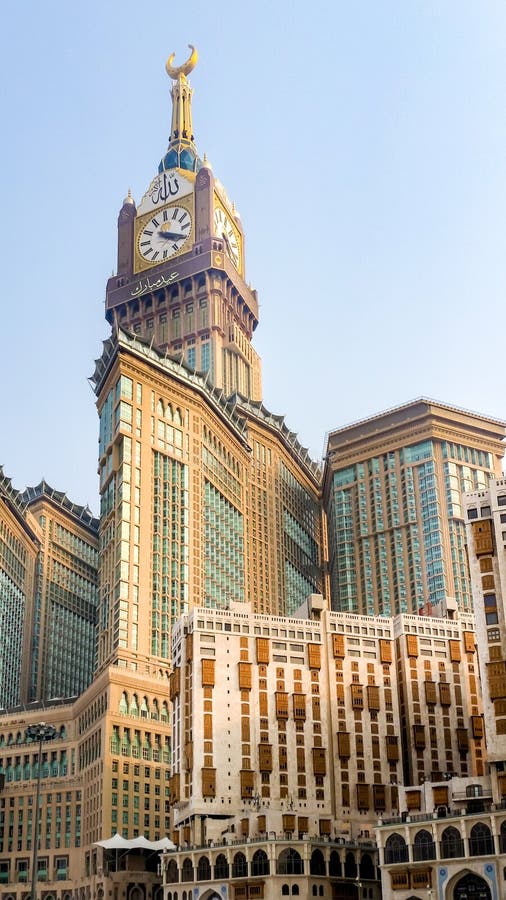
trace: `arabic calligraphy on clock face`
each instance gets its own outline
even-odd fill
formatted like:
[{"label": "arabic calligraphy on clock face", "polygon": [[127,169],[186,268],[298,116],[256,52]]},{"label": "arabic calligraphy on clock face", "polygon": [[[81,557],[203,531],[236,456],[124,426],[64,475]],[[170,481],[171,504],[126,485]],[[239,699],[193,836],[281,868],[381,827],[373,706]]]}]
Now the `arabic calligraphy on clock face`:
[{"label": "arabic calligraphy on clock face", "polygon": [[141,256],[151,264],[160,263],[181,252],[190,237],[191,231],[192,219],[188,210],[180,206],[173,206],[159,211],[146,222],[138,237],[138,249]]},{"label": "arabic calligraphy on clock face", "polygon": [[190,195],[193,191],[193,186],[192,181],[185,177],[178,171],[163,171],[155,176],[152,180],[149,187],[137,208],[137,214],[142,215],[179,198]]}]

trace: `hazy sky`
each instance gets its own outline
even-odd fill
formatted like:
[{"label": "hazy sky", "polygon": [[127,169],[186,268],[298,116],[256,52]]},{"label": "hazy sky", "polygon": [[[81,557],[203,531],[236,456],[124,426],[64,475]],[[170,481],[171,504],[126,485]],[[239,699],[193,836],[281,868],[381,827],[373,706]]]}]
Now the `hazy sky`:
[{"label": "hazy sky", "polygon": [[198,149],[208,157],[241,214],[246,233],[247,278],[259,292],[260,320],[254,343],[263,359],[264,403],[281,415],[316,459],[322,455],[326,431],[422,395],[506,419],[504,375],[506,234],[506,3],[502,0],[313,0],[144,4],[134,0],[88,0],[81,4],[60,0],[5,0],[0,38],[2,211],[1,218],[3,336],[0,363],[2,395],[0,461],[18,489],[44,478],[72,499],[98,510],[96,469],[98,420],[88,379],[109,329],[102,314],[106,280],[116,265],[116,217],[128,188],[139,201],[166,149],[170,127],[170,83],[163,66],[173,50],[178,64],[186,59],[188,42],[197,45],[201,60],[192,75],[194,127]]}]

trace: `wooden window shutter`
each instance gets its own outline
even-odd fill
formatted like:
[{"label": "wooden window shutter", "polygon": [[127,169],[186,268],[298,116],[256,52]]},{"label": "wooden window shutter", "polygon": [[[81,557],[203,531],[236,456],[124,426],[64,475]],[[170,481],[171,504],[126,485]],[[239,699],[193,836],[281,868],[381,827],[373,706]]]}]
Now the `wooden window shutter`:
[{"label": "wooden window shutter", "polygon": [[265,815],[261,815],[257,817],[257,828],[260,833],[265,832],[266,830],[266,817]]},{"label": "wooden window shutter", "polygon": [[263,692],[259,692],[259,713],[260,717],[268,717],[268,706],[267,693]]},{"label": "wooden window shutter", "polygon": [[342,803],[343,807],[350,808],[350,792],[348,783],[343,783],[341,788],[342,798]]},{"label": "wooden window shutter", "polygon": [[251,668],[251,664],[247,662],[239,662],[238,666],[239,678],[239,686],[240,690],[251,690],[252,684]]},{"label": "wooden window shutter", "polygon": [[308,646],[309,668],[314,669],[321,669],[321,649],[319,644],[310,643]]},{"label": "wooden window shutter", "polygon": [[203,797],[210,797],[212,798],[216,796],[216,768],[202,768],[202,793]]},{"label": "wooden window shutter", "polygon": [[185,745],[185,768],[188,772],[192,769],[193,765],[193,741],[187,741]]},{"label": "wooden window shutter", "polygon": [[481,716],[471,716],[471,725],[472,735],[474,739],[483,739],[484,733],[483,720]]},{"label": "wooden window shutter", "polygon": [[457,744],[459,752],[464,752],[468,751],[469,747],[469,737],[468,730],[464,728],[457,728]]},{"label": "wooden window shutter", "polygon": [[326,836],[331,834],[331,819],[319,819],[319,832],[320,836]]},{"label": "wooden window shutter", "polygon": [[489,519],[484,519],[471,523],[475,552],[477,557],[484,555],[493,555],[494,549],[492,527],[492,521]]},{"label": "wooden window shutter", "polygon": [[390,791],[391,799],[390,805],[392,810],[398,809],[399,804],[398,793],[398,787],[395,785],[391,785]]},{"label": "wooden window shutter", "polygon": [[316,747],[312,749],[313,763],[313,773],[316,775],[326,775],[326,752],[324,748],[318,748]]},{"label": "wooden window shutter", "polygon": [[393,891],[399,890],[408,889],[410,885],[410,873],[406,870],[397,870],[390,873],[391,885]]},{"label": "wooden window shutter", "polygon": [[314,721],[321,721],[321,715],[320,696],[312,696],[312,716]]},{"label": "wooden window shutter", "polygon": [[305,751],[303,747],[296,747],[297,769],[298,772],[305,772]]},{"label": "wooden window shutter", "polygon": [[384,785],[379,785],[375,784],[373,787],[373,806],[374,810],[381,811],[386,809],[386,793]]},{"label": "wooden window shutter", "polygon": [[293,695],[293,715],[295,720],[306,720],[306,695],[298,693]]},{"label": "wooden window shutter", "polygon": [[193,658],[193,632],[186,634],[185,640],[185,644],[186,660],[190,662]]},{"label": "wooden window shutter", "polygon": [[283,828],[284,833],[294,833],[295,829],[295,814],[283,814],[282,818]]},{"label": "wooden window shutter", "polygon": [[499,794],[503,800],[506,796],[506,774],[502,774],[497,776]]},{"label": "wooden window shutter", "polygon": [[421,724],[413,724],[413,731],[414,745],[416,750],[421,750],[425,749],[426,744],[425,733],[425,726]]},{"label": "wooden window shutter", "polygon": [[407,791],[405,797],[406,795],[406,804],[408,810],[421,810],[421,791]]},{"label": "wooden window shutter", "polygon": [[345,642],[344,635],[340,634],[333,634],[332,637],[333,650],[333,654],[334,658],[338,658],[345,659]]},{"label": "wooden window shutter", "polygon": [[439,786],[433,788],[433,802],[435,806],[448,806],[448,786]]},{"label": "wooden window shutter", "polygon": [[395,762],[399,760],[399,751],[398,736],[387,736],[386,738],[387,760],[390,762]]},{"label": "wooden window shutter", "polygon": [[250,721],[249,717],[243,716],[241,719],[241,740],[244,742],[250,742]]},{"label": "wooden window shutter", "polygon": [[272,756],[272,744],[258,744],[259,764],[259,770],[262,772],[272,772],[273,767]]},{"label": "wooden window shutter", "polygon": [[191,838],[191,829],[189,825],[187,827],[186,824],[183,828],[183,840],[186,842],[190,842]]},{"label": "wooden window shutter", "polygon": [[453,662],[459,662],[461,659],[461,648],[459,640],[449,640],[450,660]]},{"label": "wooden window shutter", "polygon": [[181,798],[180,793],[180,777],[179,773],[172,775],[170,782],[170,791],[171,801],[174,803],[179,802]]},{"label": "wooden window shutter", "polygon": [[426,703],[430,705],[434,705],[437,703],[437,699],[436,686],[435,682],[426,680],[425,683],[425,695]]},{"label": "wooden window shutter", "polygon": [[350,751],[350,736],[349,732],[337,732],[338,750],[338,756],[341,758],[349,758],[351,754]]},{"label": "wooden window shutter", "polygon": [[494,661],[494,662],[487,664],[487,670],[490,696],[491,700],[501,699],[506,697],[506,663],[503,661]]},{"label": "wooden window shutter", "polygon": [[288,692],[276,691],[275,693],[276,709],[276,717],[279,719],[288,719]]},{"label": "wooden window shutter", "polygon": [[244,799],[251,798],[253,793],[254,779],[254,774],[252,770],[240,770],[241,798]]},{"label": "wooden window shutter", "polygon": [[249,834],[249,819],[247,818],[243,818],[240,822],[240,828],[242,836],[247,837]]},{"label": "wooden window shutter", "polygon": [[464,645],[466,653],[475,653],[475,645],[476,641],[474,632],[464,631]]},{"label": "wooden window shutter", "polygon": [[180,692],[180,667],[176,667],[170,675],[169,680],[169,696],[172,702],[175,698]]},{"label": "wooden window shutter", "polygon": [[392,662],[392,643],[390,640],[380,639],[379,642],[380,658],[380,662],[388,664]]},{"label": "wooden window shutter", "polygon": [[445,682],[439,682],[439,694],[440,704],[443,706],[451,706],[452,702],[451,695],[451,691],[450,684]]},{"label": "wooden window shutter", "polygon": [[309,829],[309,821],[308,817],[298,816],[298,832],[302,834],[308,833]]},{"label": "wooden window shutter", "polygon": [[202,686],[215,686],[215,659],[202,659]]},{"label": "wooden window shutter", "polygon": [[367,685],[368,710],[380,710],[380,696],[379,687],[375,685]]},{"label": "wooden window shutter", "polygon": [[357,808],[361,810],[365,810],[370,808],[369,789],[369,785],[367,784],[358,783],[356,786],[357,804]]},{"label": "wooden window shutter", "polygon": [[487,574],[482,577],[482,590],[486,591],[487,590],[494,590],[495,586],[495,583],[493,574]]},{"label": "wooden window shutter", "polygon": [[270,652],[269,640],[266,638],[256,637],[256,646],[257,664],[268,664],[270,655],[269,650]]},{"label": "wooden window shutter", "polygon": [[418,639],[416,635],[407,634],[406,637],[406,643],[407,655],[410,657],[418,657],[419,654],[418,649]]},{"label": "wooden window shutter", "polygon": [[363,708],[364,703],[363,700],[363,686],[360,684],[351,684],[351,690],[352,708]]},{"label": "wooden window shutter", "polygon": [[212,714],[205,713],[203,717],[203,723],[204,739],[212,739],[213,735],[213,719]]}]

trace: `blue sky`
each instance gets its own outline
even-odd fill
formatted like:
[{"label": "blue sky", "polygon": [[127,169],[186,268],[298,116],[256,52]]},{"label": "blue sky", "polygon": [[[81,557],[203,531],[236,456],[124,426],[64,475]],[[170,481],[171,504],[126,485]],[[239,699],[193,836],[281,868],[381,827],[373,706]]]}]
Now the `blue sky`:
[{"label": "blue sky", "polygon": [[2,80],[1,217],[3,341],[0,362],[2,393],[0,461],[18,489],[43,477],[74,500],[98,509],[96,469],[98,423],[88,379],[109,329],[103,317],[104,285],[116,262],[116,218],[128,187],[139,201],[166,147],[170,128],[170,85],[163,66],[173,50],[178,64],[186,58],[188,42],[197,45],[201,59],[192,76],[195,138],[241,213],[247,237],[247,277],[259,293],[261,319],[254,343],[263,360],[264,403],[281,415],[316,459],[322,456],[326,431],[422,395],[506,419],[504,380],[505,211],[506,207],[506,3],[483,0],[384,0],[292,2],[145,4],[129,0],[75,4],[56,0],[11,3],[3,5],[0,63]]}]

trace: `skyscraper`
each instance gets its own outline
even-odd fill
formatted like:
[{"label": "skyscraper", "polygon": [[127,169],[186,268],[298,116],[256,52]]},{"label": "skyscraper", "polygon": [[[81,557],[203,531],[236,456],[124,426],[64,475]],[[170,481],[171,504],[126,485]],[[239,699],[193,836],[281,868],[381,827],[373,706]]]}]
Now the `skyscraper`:
[{"label": "skyscraper", "polygon": [[260,364],[250,341],[258,320],[257,294],[245,282],[245,239],[239,215],[206,161],[200,161],[193,137],[190,87],[186,78],[197,60],[194,50],[188,62],[177,68],[166,66],[173,83],[172,128],[169,145],[138,207],[128,195],[118,219],[118,273],[107,282],[106,313],[114,328],[93,375],[100,418],[101,569],[98,659],[99,670],[119,658],[134,665],[165,666],[171,658],[170,627],[195,604],[226,608],[232,603],[251,602],[257,611],[283,615],[296,609],[308,594],[323,591],[322,552],[321,472],[279,416],[272,415],[261,403]]},{"label": "skyscraper", "polygon": [[24,624],[25,642],[21,697],[22,702],[61,697],[77,696],[90,684],[95,670],[96,654],[96,625],[98,590],[98,522],[89,509],[73,503],[65,494],[51,487],[43,480],[36,486],[25,490],[21,495],[29,519],[36,522],[39,530],[40,548],[34,602],[29,604]]},{"label": "skyscraper", "polygon": [[1,623],[0,656],[0,707],[5,708],[15,705],[20,702],[24,622],[28,606],[33,602],[35,592],[36,570],[39,548],[39,536],[36,529],[27,521],[24,505],[16,491],[0,467],[0,619]]},{"label": "skyscraper", "polygon": [[463,611],[472,609],[464,520],[461,499],[462,492],[487,487],[489,475],[500,474],[506,423],[429,400],[420,399],[332,432],[328,439],[324,485],[324,502],[328,524],[329,566],[333,609],[373,615],[389,615],[435,610],[444,615],[458,607]]},{"label": "skyscraper", "polygon": [[0,594],[3,634],[1,644],[0,698],[4,707],[50,698],[76,696],[90,684],[95,668],[96,619],[98,591],[98,521],[88,509],[71,502],[64,493],[53,490],[45,481],[22,492],[16,491],[0,469]]}]

